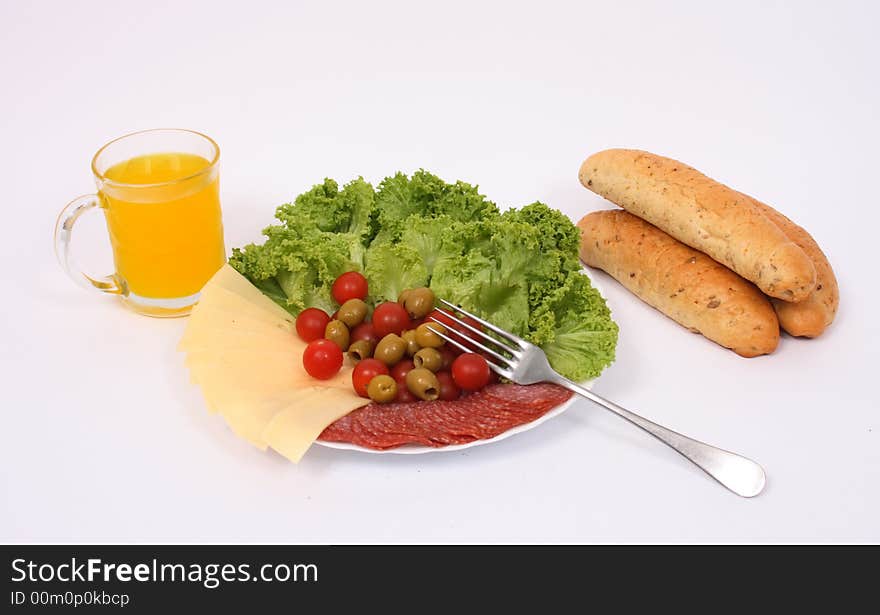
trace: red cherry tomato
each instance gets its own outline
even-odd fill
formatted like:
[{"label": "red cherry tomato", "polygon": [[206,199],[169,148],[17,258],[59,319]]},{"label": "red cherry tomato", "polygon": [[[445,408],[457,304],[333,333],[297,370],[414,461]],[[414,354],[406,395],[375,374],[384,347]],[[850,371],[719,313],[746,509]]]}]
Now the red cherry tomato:
[{"label": "red cherry tomato", "polygon": [[446,371],[438,371],[435,375],[440,385],[439,399],[446,401],[451,401],[459,398],[461,393],[459,386],[455,382],[450,372]]},{"label": "red cherry tomato", "polygon": [[380,340],[380,336],[376,333],[372,323],[370,322],[363,322],[356,326],[351,330],[350,341],[352,342],[364,340],[369,341],[375,346]]},{"label": "red cherry tomato", "polygon": [[403,359],[396,364],[391,370],[390,375],[398,382],[398,386],[402,384],[404,388],[406,388],[405,379],[408,372],[415,368],[412,359]]},{"label": "red cherry tomato", "polygon": [[471,391],[481,389],[489,382],[490,376],[490,369],[485,358],[475,353],[464,353],[455,359],[452,366],[452,375],[455,382],[460,388]]},{"label": "red cherry tomato", "polygon": [[357,272],[347,272],[339,276],[334,282],[331,289],[331,293],[335,301],[341,305],[350,299],[366,299],[368,292],[368,284],[366,278],[361,274]]},{"label": "red cherry tomato", "polygon": [[388,375],[389,371],[387,366],[377,359],[370,358],[359,361],[355,366],[352,373],[352,380],[353,386],[357,394],[362,397],[368,397],[367,388],[370,381],[374,377],[378,375]]},{"label": "red cherry tomato", "polygon": [[406,329],[410,328],[410,319],[405,309],[399,304],[395,302],[384,302],[376,307],[373,313],[372,320],[373,327],[377,335],[382,338],[389,334],[393,333],[399,335]]},{"label": "red cherry tomato", "polygon": [[455,359],[460,353],[457,348],[454,347],[450,344],[446,344],[438,349],[442,359],[441,370],[450,370],[451,366]]},{"label": "red cherry tomato", "polygon": [[399,382],[397,389],[397,394],[395,398],[395,402],[400,403],[405,403],[418,402],[419,400],[408,388],[405,384],[405,382],[402,386]]},{"label": "red cherry tomato", "polygon": [[[465,336],[472,338],[476,335],[465,327],[455,322],[449,317],[435,309],[427,316],[426,321],[431,322],[430,317],[434,317],[449,329],[461,332]],[[482,327],[479,322],[472,318],[467,316],[456,316],[462,321],[481,331]],[[456,340],[461,343],[469,349],[473,351],[478,351],[474,345],[469,343],[460,336],[454,336]],[[460,354],[460,349],[454,347],[455,351]]]},{"label": "red cherry tomato", "polygon": [[326,339],[318,339],[309,343],[303,353],[303,365],[307,373],[315,378],[323,380],[329,379],[339,372],[343,362],[343,354],[339,346],[335,343]]},{"label": "red cherry tomato", "polygon": [[304,341],[308,343],[318,339],[323,338],[326,325],[330,322],[330,318],[323,310],[316,308],[307,308],[300,313],[296,320],[296,330],[299,337]]},{"label": "red cherry tomato", "polygon": [[[461,320],[479,331],[482,331],[482,327],[478,321],[468,316],[463,316]],[[471,330],[461,325],[456,325],[456,330],[460,331],[466,336],[473,338],[477,337]],[[478,348],[472,344],[465,341],[461,341],[470,351],[479,352]]]},{"label": "red cherry tomato", "polygon": [[448,328],[456,329],[457,325],[450,318],[436,309],[434,309],[428,314],[424,320],[427,322],[433,322],[432,317]]}]

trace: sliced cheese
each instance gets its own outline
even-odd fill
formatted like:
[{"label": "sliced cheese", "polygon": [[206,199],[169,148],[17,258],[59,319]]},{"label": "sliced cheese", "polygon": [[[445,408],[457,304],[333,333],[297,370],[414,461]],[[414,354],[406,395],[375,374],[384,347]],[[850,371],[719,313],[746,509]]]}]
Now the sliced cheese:
[{"label": "sliced cheese", "polygon": [[[211,329],[226,331],[233,329],[271,334],[279,332],[293,335],[295,330],[295,318],[261,293],[258,289],[230,267],[226,266],[203,288],[199,303],[194,308],[183,337],[178,347],[180,351],[186,351],[194,339],[199,341],[205,334],[204,330]],[[220,274],[226,270],[225,276]]]},{"label": "sliced cheese", "polygon": [[234,372],[239,370],[241,366],[269,362],[287,365],[294,365],[301,362],[302,351],[297,347],[266,346],[263,350],[243,349],[239,347],[231,348],[200,348],[187,353],[184,362],[185,366],[190,369],[191,383],[199,384],[197,373],[205,366],[223,366],[231,372],[230,377],[235,378]]},{"label": "sliced cheese", "polygon": [[243,349],[253,350],[263,348],[270,350],[288,350],[292,352],[301,353],[306,345],[294,334],[281,331],[263,330],[250,330],[237,327],[222,327],[218,325],[194,330],[182,338],[179,346],[184,352],[206,351],[204,350],[217,351]]},{"label": "sliced cheese", "polygon": [[266,322],[287,322],[292,326],[295,322],[295,317],[267,298],[268,304],[276,308],[270,311],[266,309],[266,305],[257,305],[233,291],[220,287],[215,287],[204,291],[197,309],[193,312],[197,318],[206,311],[230,311],[239,316],[250,318]]},{"label": "sliced cheese", "polygon": [[205,317],[199,322],[187,327],[178,345],[178,349],[182,351],[198,348],[240,346],[256,348],[265,343],[277,343],[297,346],[302,343],[297,334],[282,325],[272,325],[253,322],[243,322],[232,317],[215,313]]},{"label": "sliced cheese", "polygon": [[194,363],[191,367],[192,377],[200,387],[210,409],[220,413],[235,433],[261,449],[266,447],[261,435],[266,423],[272,416],[257,406],[260,400],[275,395],[289,393],[296,397],[301,391],[313,388],[342,391],[354,395],[351,382],[351,368],[345,367],[331,380],[318,381],[307,374],[301,366],[278,366],[273,362],[238,364],[228,360],[218,362]]},{"label": "sliced cheese", "polygon": [[302,347],[295,345],[280,346],[261,349],[245,348],[209,348],[199,349],[188,352],[184,361],[187,367],[199,364],[222,364],[236,367],[251,364],[280,363],[291,366],[301,362]]},{"label": "sliced cheese", "polygon": [[229,265],[225,263],[209,281],[203,289],[202,293],[209,292],[215,287],[220,287],[237,294],[247,301],[259,307],[270,313],[275,313],[279,317],[290,316],[286,311],[275,303],[265,295],[246,278]]},{"label": "sliced cheese", "polygon": [[215,360],[201,361],[197,358],[190,365],[203,389],[207,387],[211,391],[233,392],[237,389],[275,391],[306,386],[318,386],[326,388],[352,389],[351,377],[352,367],[345,366],[329,380],[316,380],[305,371],[300,360],[292,364],[272,361],[236,361],[236,356],[225,356]]},{"label": "sliced cheese", "polygon": [[298,461],[325,427],[352,410],[370,402],[354,394],[351,381],[352,367],[346,364],[331,380],[319,381],[308,375],[302,366],[302,353],[307,345],[296,335],[294,317],[276,304],[229,265],[220,269],[202,291],[198,305],[194,308],[179,346],[186,353],[185,362],[190,371],[191,380],[201,388],[208,409],[221,415],[235,434],[263,450],[270,445],[293,461]]},{"label": "sliced cheese", "polygon": [[262,435],[269,446],[296,464],[325,428],[358,407],[366,405],[370,401],[356,395],[352,390],[341,390],[312,387],[310,391],[290,391],[262,402],[275,410]]}]

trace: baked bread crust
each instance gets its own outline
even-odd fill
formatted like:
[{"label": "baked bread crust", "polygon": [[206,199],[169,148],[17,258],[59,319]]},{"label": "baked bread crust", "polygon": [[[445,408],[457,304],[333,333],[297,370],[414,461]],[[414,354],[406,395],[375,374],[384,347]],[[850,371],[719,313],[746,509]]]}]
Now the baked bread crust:
[{"label": "baked bread crust", "polygon": [[833,321],[839,305],[839,290],[837,280],[829,261],[817,243],[807,231],[767,204],[750,197],[752,201],[764,215],[781,229],[789,239],[799,246],[813,261],[816,271],[816,286],[806,299],[797,303],[792,303],[773,298],[772,302],[782,328],[791,335],[814,338],[820,335]]},{"label": "baked bread crust", "polygon": [[779,340],[779,323],[769,299],[752,284],[706,255],[682,243],[638,217],[621,210],[591,212],[578,222],[581,233],[580,257],[587,265],[604,270],[639,298],[685,327],[745,357],[752,357],[774,352]]},{"label": "baked bread crust", "polygon": [[649,222],[680,241],[708,255],[757,285],[766,294],[779,299],[795,302],[805,300],[816,284],[816,271],[812,260],[755,206],[748,197],[704,175],[695,169],[678,161],[639,150],[609,149],[592,155],[580,166],[579,179],[585,187]]}]

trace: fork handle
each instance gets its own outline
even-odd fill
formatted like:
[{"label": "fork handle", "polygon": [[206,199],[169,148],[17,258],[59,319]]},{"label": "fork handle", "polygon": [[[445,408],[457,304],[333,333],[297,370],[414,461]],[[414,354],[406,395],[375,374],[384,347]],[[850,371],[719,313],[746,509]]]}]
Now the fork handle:
[{"label": "fork handle", "polygon": [[754,461],[742,456],[710,445],[688,437],[644,418],[618,405],[567,379],[560,377],[557,383],[605,408],[644,430],[689,460],[729,490],[742,497],[754,497],[762,491],[766,482],[766,476],[762,467]]}]

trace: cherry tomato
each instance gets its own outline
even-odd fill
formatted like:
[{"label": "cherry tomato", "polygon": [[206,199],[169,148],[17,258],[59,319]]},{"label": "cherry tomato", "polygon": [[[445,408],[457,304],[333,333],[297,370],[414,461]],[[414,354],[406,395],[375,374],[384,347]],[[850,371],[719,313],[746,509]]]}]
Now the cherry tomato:
[{"label": "cherry tomato", "polygon": [[377,335],[381,338],[392,333],[399,335],[406,329],[410,328],[410,319],[405,309],[399,304],[395,302],[384,302],[376,307],[373,313],[372,320],[373,327]]},{"label": "cherry tomato", "polygon": [[419,400],[408,388],[405,384],[401,385],[398,383],[397,391],[397,395],[395,398],[395,402],[400,403],[405,403],[418,402]]},{"label": "cherry tomato", "polygon": [[341,305],[350,299],[356,298],[362,300],[366,298],[368,293],[368,284],[366,279],[361,273],[353,272],[342,273],[334,282],[331,289],[331,293],[335,301]]},{"label": "cherry tomato", "polygon": [[309,343],[303,353],[303,365],[307,373],[313,377],[318,379],[325,380],[334,376],[341,368],[343,361],[343,355],[339,346],[335,343],[326,339],[318,339]]},{"label": "cherry tomato", "polygon": [[374,377],[378,375],[388,375],[389,371],[386,365],[376,359],[369,358],[359,361],[355,366],[352,373],[352,381],[354,389],[359,396],[368,398],[367,388],[370,381]]},{"label": "cherry tomato", "polygon": [[[474,337],[474,333],[465,327],[455,322],[449,317],[435,309],[425,318],[426,322],[432,322],[429,317],[434,317],[445,326],[450,329],[461,332],[465,336],[472,338]],[[458,316],[459,319],[468,324],[481,331],[482,327],[479,322],[472,318],[467,316]],[[454,336],[454,338],[472,351],[478,351],[474,345],[469,343],[460,336]],[[454,351],[460,354],[460,349],[454,347]]]},{"label": "cherry tomato", "polygon": [[353,342],[364,340],[371,342],[375,346],[379,342],[381,338],[376,332],[371,322],[364,322],[354,327],[351,331],[350,341]]},{"label": "cherry tomato", "polygon": [[452,375],[455,382],[460,388],[471,391],[481,389],[489,382],[490,376],[490,369],[485,358],[475,353],[464,353],[455,359],[452,366]]},{"label": "cherry tomato", "polygon": [[326,326],[330,321],[330,317],[322,310],[317,308],[307,308],[298,315],[295,326],[298,336],[307,343],[323,337]]},{"label": "cherry tomato", "polygon": [[403,359],[396,364],[391,370],[390,374],[400,385],[402,382],[405,389],[405,382],[406,374],[414,368],[414,362],[410,359]]},{"label": "cherry tomato", "polygon": [[[482,327],[478,321],[468,316],[462,316],[461,320],[479,331],[482,331]],[[456,330],[471,338],[475,338],[476,336],[471,330],[461,325],[456,325]],[[479,352],[478,348],[472,344],[465,341],[461,341],[470,351]]]},{"label": "cherry tomato", "polygon": [[456,348],[450,344],[446,344],[438,349],[442,359],[441,370],[450,370],[451,366],[455,359],[460,353],[457,348]]},{"label": "cherry tomato", "polygon": [[438,371],[435,375],[440,385],[439,399],[446,401],[456,400],[460,397],[461,391],[459,387],[455,382],[450,372],[448,371]]},{"label": "cherry tomato", "polygon": [[448,328],[455,329],[459,326],[447,316],[436,309],[434,309],[425,317],[424,322],[434,322],[431,318],[434,318],[442,324]]}]

